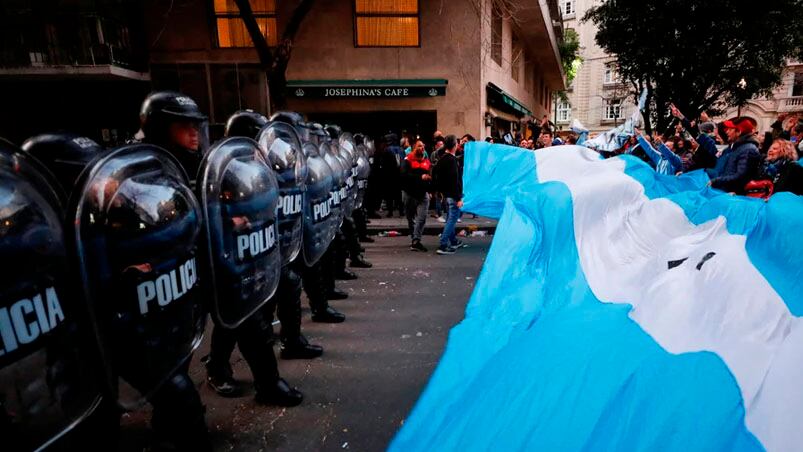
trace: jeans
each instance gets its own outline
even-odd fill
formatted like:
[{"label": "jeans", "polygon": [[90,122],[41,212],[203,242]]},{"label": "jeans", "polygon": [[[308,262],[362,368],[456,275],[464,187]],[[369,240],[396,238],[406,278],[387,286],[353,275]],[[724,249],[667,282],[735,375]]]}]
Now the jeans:
[{"label": "jeans", "polygon": [[422,237],[423,232],[426,221],[430,198],[429,193],[424,193],[424,199],[419,199],[409,196],[405,192],[404,194],[405,212],[413,241],[420,241]]},{"label": "jeans", "polygon": [[448,205],[446,222],[440,239],[440,246],[443,247],[451,246],[457,243],[455,227],[460,214],[460,210],[457,206],[457,201],[453,198],[446,198],[447,206]]},{"label": "jeans", "polygon": [[437,217],[440,217],[442,213],[446,210],[445,201],[442,194],[437,192],[434,194],[435,200],[435,213]]}]

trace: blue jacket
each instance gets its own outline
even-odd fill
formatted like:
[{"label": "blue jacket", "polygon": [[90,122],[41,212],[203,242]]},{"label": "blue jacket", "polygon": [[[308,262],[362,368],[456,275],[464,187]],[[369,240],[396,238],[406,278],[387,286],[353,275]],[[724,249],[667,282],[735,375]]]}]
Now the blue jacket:
[{"label": "blue jacket", "polygon": [[[723,153],[719,160],[724,160],[721,172],[711,182],[712,187],[720,189],[727,192],[733,192],[739,194],[743,194],[745,185],[751,180],[757,178],[761,161],[761,157],[758,148],[758,140],[752,135],[745,135],[740,137],[731,145],[729,154]],[[720,163],[718,160],[718,167]]]},{"label": "blue jacket", "polygon": [[655,164],[656,173],[668,175],[674,175],[683,169],[683,163],[681,158],[661,142],[657,151],[643,136],[639,135],[637,139],[641,147]]}]

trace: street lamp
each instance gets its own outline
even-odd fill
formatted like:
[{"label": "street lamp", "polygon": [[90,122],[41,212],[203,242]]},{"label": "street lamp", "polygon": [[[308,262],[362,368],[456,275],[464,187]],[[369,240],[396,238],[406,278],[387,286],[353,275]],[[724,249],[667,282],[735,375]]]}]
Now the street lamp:
[{"label": "street lamp", "polygon": [[747,83],[744,77],[742,77],[738,83],[737,81],[737,86],[741,91],[740,95],[739,96],[739,103],[737,109],[737,116],[741,118],[741,107],[745,100],[744,98],[744,94],[747,84]]}]

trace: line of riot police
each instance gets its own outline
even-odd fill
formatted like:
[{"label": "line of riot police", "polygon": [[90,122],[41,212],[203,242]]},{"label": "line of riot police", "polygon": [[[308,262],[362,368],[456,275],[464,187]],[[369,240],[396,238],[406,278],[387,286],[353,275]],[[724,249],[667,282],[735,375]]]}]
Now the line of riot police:
[{"label": "line of riot police", "polygon": [[314,322],[339,323],[346,319],[328,303],[348,296],[335,287],[335,280],[357,278],[344,267],[348,256],[352,267],[371,267],[363,258],[359,239],[366,227],[362,207],[370,169],[371,139],[305,121],[299,113],[279,112],[269,119],[252,111],[238,111],[227,121],[225,138],[209,146],[207,119],[191,98],[176,92],[154,92],[146,98],[140,111],[142,141],[106,151],[89,138],[68,134],[40,135],[29,139],[19,148],[0,138],[0,439],[4,451],[85,448],[115,449],[122,412],[152,404],[153,450],[210,450],[204,405],[188,373],[191,355],[200,344],[209,313],[213,321],[210,352],[204,359],[209,387],[224,397],[241,394],[229,361],[236,344],[252,372],[257,403],[292,407],[302,402],[303,394],[280,377],[274,350],[273,314],[280,320],[280,356],[284,359],[309,359],[321,356],[324,348],[310,343],[302,333],[301,291],[306,291]]}]

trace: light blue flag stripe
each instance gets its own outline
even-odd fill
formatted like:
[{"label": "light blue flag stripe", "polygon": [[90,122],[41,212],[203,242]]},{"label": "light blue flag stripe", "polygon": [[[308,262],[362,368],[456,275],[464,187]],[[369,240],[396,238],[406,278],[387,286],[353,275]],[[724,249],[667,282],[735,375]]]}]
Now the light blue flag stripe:
[{"label": "light blue flag stripe", "polygon": [[[721,357],[711,351],[671,354],[630,317],[632,305],[603,302],[595,296],[586,279],[576,245],[571,190],[561,182],[537,183],[535,153],[501,145],[478,144],[467,148],[464,174],[467,210],[500,219],[495,239],[466,311],[466,319],[452,330],[443,358],[419,402],[389,450],[577,450],[581,449],[690,450],[758,450],[763,446],[745,426],[745,411],[739,385]],[[769,203],[728,196],[706,188],[703,173],[676,178],[661,176],[636,159],[624,157],[624,173],[641,183],[648,199],[669,199],[683,210],[694,225],[725,216],[730,234],[747,234],[746,253],[795,315],[800,308],[800,266],[790,265],[803,250],[793,232],[803,228],[803,211],[799,197],[778,194]],[[600,202],[616,194],[600,192]]]}]

